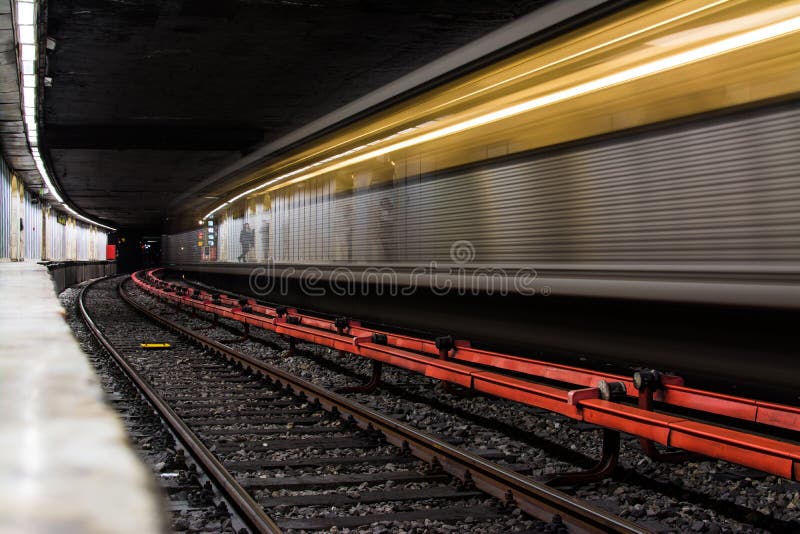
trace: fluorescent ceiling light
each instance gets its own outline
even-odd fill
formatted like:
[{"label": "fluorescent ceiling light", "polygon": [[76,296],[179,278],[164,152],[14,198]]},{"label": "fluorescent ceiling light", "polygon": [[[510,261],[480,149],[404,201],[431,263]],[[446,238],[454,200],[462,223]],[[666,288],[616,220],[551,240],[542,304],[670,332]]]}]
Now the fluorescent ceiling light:
[{"label": "fluorescent ceiling light", "polygon": [[21,57],[22,61],[34,61],[36,58],[36,48],[35,44],[21,44]]},{"label": "fluorescent ceiling light", "polygon": [[17,29],[20,43],[20,66],[23,76],[22,96],[24,105],[23,110],[25,123],[32,156],[36,167],[45,183],[44,194],[50,195],[67,210],[83,221],[114,231],[114,228],[98,223],[77,213],[73,208],[66,204],[54,186],[38,150],[38,129],[36,121],[36,87],[37,83],[35,62],[37,55],[35,18],[36,12],[35,2],[22,0],[16,3],[16,8],[18,25]]},{"label": "fluorescent ceiling light", "polygon": [[24,100],[26,107],[30,107],[35,105],[35,87],[27,87],[27,86],[23,88],[23,94]]},{"label": "fluorescent ceiling light", "polygon": [[[208,218],[226,205],[250,194],[295,176],[302,175],[289,183],[304,180],[358,163],[392,152],[438,139],[525,113],[537,109],[641,78],[646,77],[752,45],[756,43],[779,37],[800,30],[800,17],[796,17],[746,32],[680,53],[653,61],[587,82],[525,101],[518,104],[479,116],[371,151],[350,158],[342,159],[372,144],[363,145],[277,177],[237,195],[208,213],[204,218]],[[301,174],[319,165],[335,160],[341,160],[305,174]],[[398,134],[394,134],[379,141],[393,138]]]},{"label": "fluorescent ceiling light", "polygon": [[43,178],[49,190],[51,195],[55,198],[57,202],[64,204],[66,206],[63,199],[54,187],[48,176],[46,172],[43,168],[39,168],[39,171]]},{"label": "fluorescent ceiling light", "polygon": [[35,31],[35,27],[32,25],[19,25],[19,39],[21,43],[26,44],[35,44],[36,40]]},{"label": "fluorescent ceiling light", "polygon": [[108,229],[109,230],[114,231],[117,229],[96,222],[80,214],[70,206],[67,204],[63,204],[63,207],[71,213],[77,218],[95,225]]},{"label": "fluorescent ceiling light", "polygon": [[35,7],[33,3],[18,1],[16,6],[17,16],[17,21],[20,26],[25,25],[33,25],[35,22]]}]

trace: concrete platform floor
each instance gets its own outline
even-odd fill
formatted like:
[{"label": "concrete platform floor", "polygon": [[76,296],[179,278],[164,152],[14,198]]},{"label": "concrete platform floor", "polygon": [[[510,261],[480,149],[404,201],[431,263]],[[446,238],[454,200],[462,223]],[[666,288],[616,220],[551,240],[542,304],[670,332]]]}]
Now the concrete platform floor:
[{"label": "concrete platform floor", "polygon": [[121,423],[115,414],[104,402],[96,376],[69,329],[46,268],[33,262],[0,262],[0,533],[137,533],[164,532],[165,524],[161,502],[149,473],[130,447]]}]

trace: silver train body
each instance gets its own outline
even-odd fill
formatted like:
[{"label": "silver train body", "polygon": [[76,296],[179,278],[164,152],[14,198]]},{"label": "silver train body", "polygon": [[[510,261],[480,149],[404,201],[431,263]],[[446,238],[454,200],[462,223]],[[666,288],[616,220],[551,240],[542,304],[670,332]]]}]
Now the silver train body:
[{"label": "silver train body", "polygon": [[[232,267],[231,262],[292,267],[293,276],[300,276],[303,268],[314,266],[324,276],[337,276],[343,266],[360,273],[375,267],[393,268],[401,283],[419,268],[412,282],[429,285],[465,272],[535,273],[534,289],[564,295],[793,307],[800,303],[800,105],[796,101],[645,129],[487,161],[447,172],[425,173],[425,161],[395,162],[390,179],[374,184],[353,176],[354,187],[338,191],[335,179],[321,179],[273,192],[269,204],[251,203],[242,211],[217,217],[211,235],[206,228],[163,237],[166,265]],[[466,283],[461,275],[455,283],[479,284],[481,290],[492,290],[492,276],[473,277]],[[247,252],[243,254],[242,226],[248,222],[252,232]]]}]

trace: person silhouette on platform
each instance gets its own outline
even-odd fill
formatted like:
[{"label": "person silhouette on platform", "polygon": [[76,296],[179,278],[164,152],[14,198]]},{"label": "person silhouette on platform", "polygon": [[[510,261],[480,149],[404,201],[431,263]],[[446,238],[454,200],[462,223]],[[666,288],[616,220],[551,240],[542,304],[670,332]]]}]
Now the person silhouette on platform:
[{"label": "person silhouette on platform", "polygon": [[249,251],[255,243],[255,231],[251,229],[249,223],[244,223],[243,227],[240,233],[240,241],[242,253],[238,257],[238,259],[241,263],[247,261],[247,255]]}]

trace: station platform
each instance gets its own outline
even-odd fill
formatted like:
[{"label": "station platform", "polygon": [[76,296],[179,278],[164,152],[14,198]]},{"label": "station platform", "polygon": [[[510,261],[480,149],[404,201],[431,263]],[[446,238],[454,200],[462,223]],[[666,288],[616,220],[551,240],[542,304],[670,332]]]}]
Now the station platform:
[{"label": "station platform", "polygon": [[161,501],[150,474],[129,445],[122,423],[105,403],[95,374],[64,319],[64,311],[59,302],[46,267],[32,262],[0,262],[0,406],[0,533],[41,532],[123,533],[165,532],[165,524]]}]

